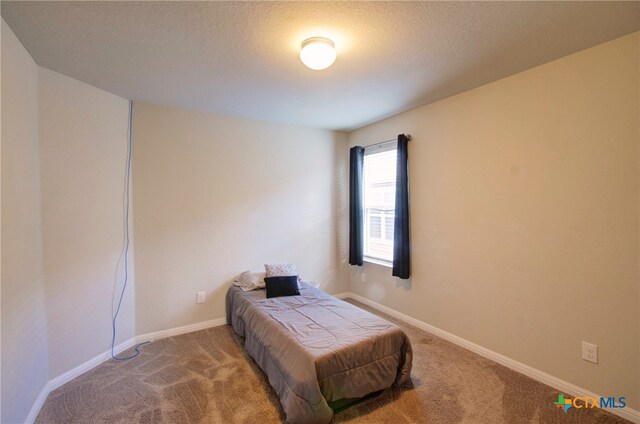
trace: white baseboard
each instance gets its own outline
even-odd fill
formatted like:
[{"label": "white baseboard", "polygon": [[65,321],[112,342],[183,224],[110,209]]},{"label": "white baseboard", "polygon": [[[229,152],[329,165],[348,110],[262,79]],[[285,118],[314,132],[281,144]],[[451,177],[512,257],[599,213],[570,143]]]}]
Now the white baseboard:
[{"label": "white baseboard", "polygon": [[[24,423],[30,424],[35,421],[50,392],[56,389],[92,369],[111,358],[111,351],[109,350],[94,357],[82,364],[48,381],[42,389],[35,401]],[[226,324],[226,317],[160,331],[144,334],[130,339],[114,347],[114,354],[116,355],[140,343],[183,334]]]},{"label": "white baseboard", "polygon": [[[443,330],[404,314],[357,294],[347,292],[333,295],[339,299],[351,298],[405,322],[435,335],[520,373],[571,396],[599,398],[601,396],[529,366]],[[627,407],[622,409],[612,408],[603,408],[612,413],[635,423],[640,424],[640,412]]]},{"label": "white baseboard", "polygon": [[[24,423],[32,424],[35,421],[50,392],[58,388],[86,372],[94,368],[110,358],[112,353],[109,350],[94,357],[82,364],[48,381],[42,389],[35,401]],[[116,355],[134,345],[135,339],[132,338],[114,347],[114,352]]]},{"label": "white baseboard", "polygon": [[25,420],[25,423],[30,424],[34,423],[36,418],[45,402],[49,393],[48,384],[45,385],[40,392],[33,404],[30,411]]},{"label": "white baseboard", "polygon": [[[94,357],[82,364],[48,381],[47,387],[48,391],[52,391],[90,370],[111,358],[111,353],[110,350],[102,353]],[[134,345],[135,339],[131,337],[130,339],[118,345],[114,346],[114,354],[118,354]]]},{"label": "white baseboard", "polygon": [[226,324],[226,318],[218,318],[216,319],[202,322],[160,331],[143,334],[136,337],[135,340],[136,344],[174,336],[201,330]]}]

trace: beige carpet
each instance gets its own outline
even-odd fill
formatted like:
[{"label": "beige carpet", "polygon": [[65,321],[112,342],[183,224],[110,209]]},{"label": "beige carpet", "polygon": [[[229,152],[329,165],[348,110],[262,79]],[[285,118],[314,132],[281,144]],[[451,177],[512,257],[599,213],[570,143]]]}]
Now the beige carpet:
[{"label": "beige carpet", "polygon": [[[143,347],[141,356],[126,362],[108,361],[51,393],[37,418],[37,423],[276,423],[285,419],[276,395],[269,386],[266,377],[244,351],[242,341],[228,325],[156,341]],[[391,389],[378,396],[336,414],[333,422],[366,423],[623,423],[628,422],[601,410],[570,409],[566,414],[554,405],[559,393],[553,389],[430,334],[377,312],[355,301],[350,302],[399,324],[410,337],[414,349],[413,388]]]}]

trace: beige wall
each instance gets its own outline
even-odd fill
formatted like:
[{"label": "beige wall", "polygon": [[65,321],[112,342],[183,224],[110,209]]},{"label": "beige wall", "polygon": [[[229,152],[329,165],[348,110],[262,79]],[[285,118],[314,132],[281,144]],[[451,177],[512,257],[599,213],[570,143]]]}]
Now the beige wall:
[{"label": "beige wall", "polygon": [[[117,288],[122,286],[122,264],[120,260],[123,244],[123,218],[124,181],[126,166],[128,116],[128,101],[124,99],[44,68],[39,68],[39,114],[43,225],[44,267],[48,321],[50,377],[54,377],[108,350],[110,346],[112,307]],[[118,343],[133,337],[135,330],[133,264],[131,260],[129,284],[118,321]]]},{"label": "beige wall", "polygon": [[2,98],[2,162],[1,166],[2,194],[1,204],[2,226],[1,248],[2,308],[1,330],[2,344],[1,370],[2,376],[2,414],[0,418],[1,423],[15,423],[24,421],[38,395],[48,381],[47,336],[42,252],[40,184],[38,146],[38,67],[2,19],[1,41],[2,68],[1,72]]},{"label": "beige wall", "polygon": [[[127,145],[128,101],[121,98],[36,65],[6,24],[2,21],[2,296],[2,422],[23,422],[47,381],[108,350],[110,345],[112,308],[122,281],[122,264],[120,258],[123,242],[123,200]],[[118,321],[118,343],[135,336],[135,280],[131,261],[129,286]]]},{"label": "beige wall", "polygon": [[[351,267],[351,291],[591,391],[606,396],[626,396],[630,408],[640,409],[639,220],[639,37],[636,33],[441,101],[395,116],[349,134],[350,145],[365,145],[392,138],[403,132],[414,135],[410,145],[412,279],[406,282],[390,277],[391,269],[372,264],[365,264],[366,283],[360,282],[359,269]],[[580,360],[582,340],[599,345],[600,364],[596,365]]]},{"label": "beige wall", "polygon": [[[263,269],[263,263],[291,262],[296,264],[303,278],[318,281],[329,293],[345,290],[338,272],[338,244],[335,228],[336,201],[334,189],[337,183],[335,172],[337,154],[346,144],[344,136],[328,131],[306,129],[137,103],[134,112],[133,187],[136,235],[135,257],[136,265],[136,299],[137,333],[141,334],[224,317],[224,297],[233,277],[247,269]],[[196,305],[196,291],[207,291],[207,303]]]}]

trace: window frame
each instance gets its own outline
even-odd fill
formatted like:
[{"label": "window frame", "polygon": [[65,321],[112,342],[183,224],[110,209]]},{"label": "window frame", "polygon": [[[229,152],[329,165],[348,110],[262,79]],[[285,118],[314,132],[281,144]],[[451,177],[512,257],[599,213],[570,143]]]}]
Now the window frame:
[{"label": "window frame", "polygon": [[[370,230],[367,226],[371,224],[367,218],[366,197],[366,171],[363,172],[362,187],[363,197],[362,195],[363,224],[364,228],[363,235],[363,261],[387,267],[392,267],[393,259],[388,259],[367,255],[367,249],[368,245],[367,241]],[[397,149],[397,140],[387,142],[365,147],[364,151],[365,163],[366,161],[366,156],[383,153]],[[380,233],[380,238],[377,240],[385,241],[386,230],[385,225],[386,220],[390,213],[380,210],[376,215],[380,217],[381,224]],[[395,195],[392,213],[395,218]],[[392,236],[391,241],[391,250],[393,253],[393,247],[394,241]],[[396,178],[394,173],[394,177],[393,182],[395,191]]]}]

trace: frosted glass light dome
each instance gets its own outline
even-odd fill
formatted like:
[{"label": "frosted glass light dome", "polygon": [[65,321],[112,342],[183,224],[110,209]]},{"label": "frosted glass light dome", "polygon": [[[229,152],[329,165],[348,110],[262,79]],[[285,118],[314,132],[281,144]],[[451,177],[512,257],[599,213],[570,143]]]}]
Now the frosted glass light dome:
[{"label": "frosted glass light dome", "polygon": [[308,67],[315,70],[322,70],[327,68],[333,64],[336,58],[335,44],[331,40],[319,37],[314,37],[305,40],[301,45],[300,58],[303,63]]}]

